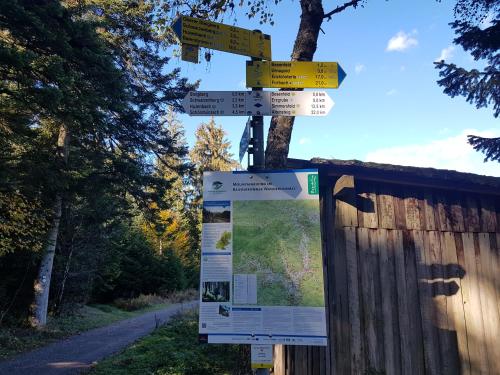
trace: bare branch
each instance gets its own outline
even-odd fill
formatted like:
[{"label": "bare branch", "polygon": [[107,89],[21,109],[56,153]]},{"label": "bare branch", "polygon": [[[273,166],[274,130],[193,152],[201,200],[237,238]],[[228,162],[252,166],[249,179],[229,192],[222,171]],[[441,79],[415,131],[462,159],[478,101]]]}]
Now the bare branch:
[{"label": "bare branch", "polygon": [[342,5],[337,7],[331,11],[327,13],[322,17],[324,18],[328,18],[328,20],[330,20],[332,15],[335,14],[339,13],[343,11],[347,8],[352,6],[352,7],[356,8],[360,2],[364,1],[362,0],[352,0],[348,2],[347,2]]}]

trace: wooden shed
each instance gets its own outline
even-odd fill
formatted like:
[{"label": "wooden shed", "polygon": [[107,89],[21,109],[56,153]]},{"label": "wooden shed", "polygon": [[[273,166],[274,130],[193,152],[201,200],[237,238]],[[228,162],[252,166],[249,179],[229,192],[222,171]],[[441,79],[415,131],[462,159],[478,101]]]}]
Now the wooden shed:
[{"label": "wooden shed", "polygon": [[479,374],[500,375],[500,179],[453,171],[337,160],[314,159],[310,161],[289,159],[289,168],[319,168],[320,191],[329,347],[275,346],[275,375],[344,374],[397,374]]}]

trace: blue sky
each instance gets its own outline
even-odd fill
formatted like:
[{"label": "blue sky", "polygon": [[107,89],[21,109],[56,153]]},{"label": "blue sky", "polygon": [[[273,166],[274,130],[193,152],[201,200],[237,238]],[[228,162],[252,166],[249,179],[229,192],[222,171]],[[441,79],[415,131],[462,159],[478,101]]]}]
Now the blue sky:
[{"label": "blue sky", "polygon": [[[320,34],[314,61],[338,61],[348,75],[338,90],[326,90],[336,104],[327,117],[296,117],[290,148],[289,157],[308,159],[315,157],[359,160],[450,169],[490,175],[500,176],[500,163],[483,163],[483,157],[466,144],[466,134],[500,136],[500,119],[495,119],[491,108],[476,109],[461,97],[449,98],[435,82],[440,77],[432,62],[444,55],[447,61],[466,67],[478,66],[467,53],[452,43],[454,35],[448,23],[453,21],[453,8],[455,1],[443,0],[439,2],[432,0],[368,0],[363,8],[346,10],[323,24],[324,34]],[[191,64],[172,59],[172,65],[181,66],[183,75],[201,80],[200,90],[245,90],[245,57],[214,50],[210,63]],[[300,6],[298,1],[283,0],[274,10],[275,25],[258,25],[257,20],[248,20],[243,13],[237,15],[236,26],[252,29],[260,28],[263,32],[271,35],[273,60],[289,60],[299,23]],[[239,142],[247,117],[217,117],[216,122],[222,126],[233,146],[232,151],[237,159]],[[193,145],[195,130],[199,123],[208,121],[209,117],[192,117],[181,115],[189,145]],[[226,18],[225,23],[234,24],[234,19]],[[265,125],[269,124],[270,117],[265,117]],[[325,11],[331,10],[325,1]],[[335,6],[342,2],[333,2]]]}]

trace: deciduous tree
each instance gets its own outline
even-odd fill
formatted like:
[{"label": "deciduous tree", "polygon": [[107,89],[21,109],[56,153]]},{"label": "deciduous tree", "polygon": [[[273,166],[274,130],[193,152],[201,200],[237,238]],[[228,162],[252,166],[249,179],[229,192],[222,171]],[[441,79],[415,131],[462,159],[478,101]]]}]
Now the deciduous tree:
[{"label": "deciduous tree", "polygon": [[[366,0],[353,0],[341,2],[335,5],[329,5],[328,9],[324,10],[323,0],[299,0],[301,10],[300,21],[291,56],[291,61],[312,61],[317,48],[318,37],[324,20],[328,21],[349,8],[356,8],[363,5]],[[228,12],[232,12],[237,5],[246,6],[248,18],[259,18],[260,24],[268,22],[274,24],[272,11],[268,3],[264,0],[254,0],[247,2],[236,3],[232,0],[212,1],[186,0],[178,0],[175,4],[181,10],[188,8],[190,15],[207,18],[217,18]],[[271,120],[267,141],[266,152],[266,168],[285,168],[294,121],[294,117],[274,116]],[[276,0],[275,5],[282,1]]]}]

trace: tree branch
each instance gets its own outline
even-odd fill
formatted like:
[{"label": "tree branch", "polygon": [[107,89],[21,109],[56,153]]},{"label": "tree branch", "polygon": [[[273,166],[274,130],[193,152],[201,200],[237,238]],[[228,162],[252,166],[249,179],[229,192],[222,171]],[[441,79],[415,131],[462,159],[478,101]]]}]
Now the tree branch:
[{"label": "tree branch", "polygon": [[364,1],[362,0],[352,0],[338,7],[327,13],[322,17],[324,18],[328,18],[328,20],[330,20],[332,15],[339,13],[343,11],[347,8],[352,6],[352,7],[356,8],[361,1]]},{"label": "tree branch", "polygon": [[487,71],[478,71],[477,69],[473,69],[469,71],[468,71],[463,68],[461,68],[454,64],[445,63],[444,60],[440,60],[442,61],[437,61],[433,62],[437,69],[445,68],[456,69],[462,69],[464,72],[469,73],[473,73],[478,75],[489,76],[489,75],[494,76],[499,74],[500,72],[495,70]]}]

